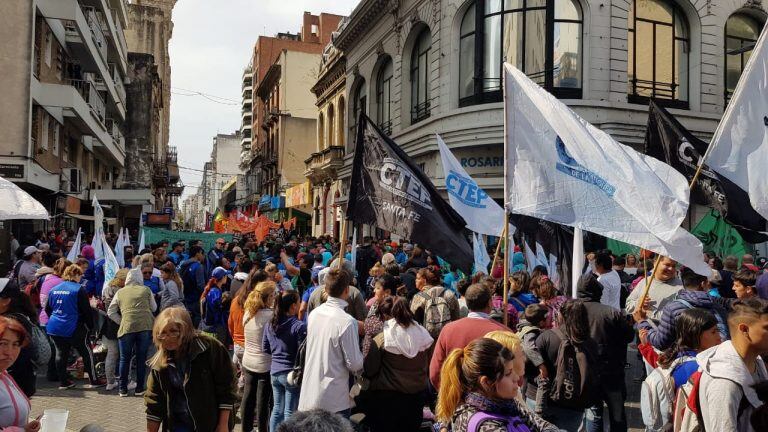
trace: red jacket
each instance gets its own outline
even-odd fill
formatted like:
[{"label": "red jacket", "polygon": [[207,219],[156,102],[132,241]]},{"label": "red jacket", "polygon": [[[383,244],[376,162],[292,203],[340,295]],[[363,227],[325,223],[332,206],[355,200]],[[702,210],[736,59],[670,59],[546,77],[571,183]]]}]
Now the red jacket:
[{"label": "red jacket", "polygon": [[457,348],[464,348],[473,340],[479,338],[492,331],[501,330],[511,331],[509,328],[491,319],[475,318],[466,317],[447,324],[441,331],[436,343],[430,364],[429,373],[430,380],[435,389],[439,389],[440,370],[445,359],[451,351]]}]

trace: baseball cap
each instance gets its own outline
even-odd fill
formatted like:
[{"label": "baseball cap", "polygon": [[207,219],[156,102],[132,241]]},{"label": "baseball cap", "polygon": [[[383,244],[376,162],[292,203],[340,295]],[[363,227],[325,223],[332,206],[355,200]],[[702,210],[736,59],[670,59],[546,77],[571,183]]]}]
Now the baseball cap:
[{"label": "baseball cap", "polygon": [[34,253],[41,252],[41,250],[40,250],[34,246],[29,246],[24,249],[24,256],[27,257],[33,255]]},{"label": "baseball cap", "polygon": [[403,251],[408,252],[412,251],[413,249],[413,245],[407,243],[403,245]]},{"label": "baseball cap", "polygon": [[215,268],[212,272],[211,277],[216,279],[218,281],[227,276],[229,272],[225,269],[224,268],[219,266]]},{"label": "baseball cap", "polygon": [[394,262],[395,262],[395,258],[393,254],[391,253],[386,253],[382,256],[381,261],[382,265],[386,266]]}]

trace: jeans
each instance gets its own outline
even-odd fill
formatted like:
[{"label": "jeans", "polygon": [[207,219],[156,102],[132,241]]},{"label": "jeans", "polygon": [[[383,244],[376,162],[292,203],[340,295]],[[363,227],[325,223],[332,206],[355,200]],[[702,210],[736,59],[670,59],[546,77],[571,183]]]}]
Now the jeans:
[{"label": "jeans", "polygon": [[287,381],[288,372],[286,371],[271,376],[272,391],[274,403],[270,420],[270,431],[276,431],[278,426],[284,421],[288,419],[296,410],[298,406],[300,387],[294,386],[290,386]]},{"label": "jeans", "polygon": [[107,350],[105,362],[105,372],[108,385],[116,382],[116,375],[119,359],[119,354],[118,341],[115,339],[110,339],[104,336],[101,337],[102,344]]},{"label": "jeans", "polygon": [[262,373],[252,372],[244,368],[242,371],[245,378],[244,390],[241,405],[242,432],[253,432],[254,422],[258,428],[259,432],[266,431],[269,423],[270,406],[272,397],[272,391],[271,380],[269,372]]},{"label": "jeans", "polygon": [[147,352],[152,340],[152,332],[150,330],[128,333],[118,338],[118,343],[120,350],[120,360],[119,371],[120,379],[119,388],[121,393],[127,393],[128,380],[131,366],[131,360],[134,354],[136,358],[136,380],[137,384],[136,391],[137,393],[145,391]]},{"label": "jeans", "polygon": [[88,373],[91,384],[96,384],[98,380],[94,366],[94,360],[92,351],[88,342],[88,331],[83,325],[78,325],[73,334],[69,337],[51,336],[56,347],[56,367],[58,377],[63,386],[71,381],[67,368],[69,361],[69,355],[72,348],[75,348],[83,360],[84,370]]}]

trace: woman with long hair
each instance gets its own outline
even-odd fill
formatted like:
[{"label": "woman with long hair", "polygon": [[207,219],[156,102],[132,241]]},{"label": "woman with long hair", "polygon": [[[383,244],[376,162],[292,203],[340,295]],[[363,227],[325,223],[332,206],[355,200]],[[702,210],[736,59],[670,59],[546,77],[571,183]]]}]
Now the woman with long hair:
[{"label": "woman with long hair", "polygon": [[360,395],[366,415],[366,421],[372,432],[385,431],[414,431],[419,429],[422,418],[423,397],[427,386],[430,349],[434,341],[426,329],[414,321],[406,300],[397,296],[387,296],[380,301],[378,310],[384,321],[382,331],[372,339],[369,350],[364,360],[363,376],[370,380],[369,388]]},{"label": "woman with long hair", "polygon": [[[118,336],[119,325],[107,317],[103,321],[100,333],[102,344],[107,350],[105,362],[106,377],[107,379],[106,390],[110,391],[118,387],[116,372],[119,362],[119,355]],[[124,287],[128,274],[128,269],[123,268],[117,271],[114,277],[102,291],[102,296],[104,311],[102,312],[106,317],[106,313],[117,291]]]},{"label": "woman with long hair", "polygon": [[150,372],[147,382],[147,390],[144,396],[147,414],[147,432],[159,432],[162,423],[163,431],[176,432],[210,431],[215,432],[227,432],[233,430],[235,417],[232,412],[236,398],[234,383],[234,372],[227,349],[215,339],[196,332],[188,311],[182,307],[171,307],[162,311],[155,321],[151,334],[157,351],[149,362]]},{"label": "woman with long hair", "polygon": [[245,309],[245,303],[248,296],[257,284],[266,280],[268,276],[263,270],[253,270],[248,276],[242,286],[237,292],[231,302],[229,310],[228,323],[229,334],[233,341],[233,356],[232,360],[236,368],[240,374],[238,380],[238,390],[242,391],[244,384],[244,377],[242,373],[242,361],[245,349],[245,338],[243,320]]},{"label": "woman with long hair", "polygon": [[267,431],[269,420],[270,402],[272,398],[272,392],[270,375],[271,355],[263,349],[264,331],[273,319],[273,305],[277,288],[274,281],[268,280],[257,284],[246,300],[244,318],[245,350],[242,363],[245,383],[241,407],[242,428],[243,432],[252,432],[255,422],[259,431]]},{"label": "woman with long hair", "polygon": [[8,372],[8,368],[16,362],[22,349],[30,343],[29,337],[24,325],[12,318],[0,316],[0,383],[0,419],[0,429],[13,431],[36,432],[40,430],[40,424],[38,420],[29,421],[31,406],[28,398],[13,378]]},{"label": "woman with long hair", "polygon": [[[14,319],[23,325],[28,334],[32,333],[38,324],[38,311],[33,305],[31,298],[21,290],[14,279],[0,278],[0,315],[7,316]],[[16,361],[8,368],[8,372],[28,397],[32,397],[36,391],[36,368],[33,347],[29,346],[21,350]]]},{"label": "woman with long hair", "polygon": [[379,312],[379,306],[383,300],[390,296],[397,296],[397,289],[400,284],[399,279],[388,274],[378,277],[374,283],[374,288],[372,300],[375,300],[371,305],[367,316],[364,322],[364,337],[362,349],[363,357],[368,353],[372,339],[383,330],[384,317]]},{"label": "woman with long hair", "polygon": [[561,295],[550,278],[544,274],[531,279],[530,290],[548,310],[548,314],[541,328],[543,329],[556,328],[559,326],[559,311],[562,305],[568,300],[567,297]]},{"label": "woman with long hair", "polygon": [[165,285],[165,289],[161,293],[161,297],[160,306],[161,310],[171,307],[178,306],[183,306],[183,283],[177,272],[176,267],[171,261],[164,263],[160,268],[162,279]]},{"label": "woman with long hair", "polygon": [[228,273],[223,267],[217,267],[212,271],[211,276],[204,289],[200,298],[200,309],[201,313],[200,330],[223,343],[225,343],[227,334],[226,309],[224,304],[228,302],[228,294],[225,295],[222,288],[227,281],[228,277]]},{"label": "woman with long hair", "polygon": [[436,413],[437,420],[445,424],[451,423],[453,432],[475,432],[479,430],[486,432],[508,432],[508,426],[523,425],[533,432],[555,432],[560,430],[532,412],[518,400],[518,381],[519,377],[515,371],[513,354],[499,342],[486,338],[472,340],[465,348],[454,349],[442,365]]},{"label": "woman with long hair", "polygon": [[87,387],[98,387],[107,384],[97,378],[91,347],[87,344],[87,334],[94,326],[93,314],[85,288],[80,283],[83,273],[81,268],[75,264],[71,264],[64,272],[62,277],[63,281],[50,291],[46,306],[46,312],[49,317],[46,327],[48,335],[52,337],[56,348],[57,375],[60,381],[59,389],[68,389],[75,386],[67,370],[69,362],[69,354],[72,348],[76,349],[83,359],[84,368],[88,372],[90,383]]},{"label": "woman with long hair", "polygon": [[[540,352],[549,375],[555,383],[558,372],[558,356],[563,344],[568,343],[574,346],[584,355],[583,360],[586,364],[573,365],[585,371],[585,376],[581,377],[583,384],[579,390],[581,408],[559,405],[556,400],[547,405],[547,413],[553,416],[555,424],[562,429],[569,430],[576,430],[586,421],[586,430],[595,430],[599,425],[595,423],[598,416],[594,415],[596,411],[602,412],[602,401],[600,397],[599,379],[598,348],[597,343],[591,338],[587,310],[582,300],[568,300],[559,307],[558,324],[556,328],[544,331],[536,341],[536,346]],[[550,390],[550,399],[554,399],[557,383]]]},{"label": "woman with long hair", "polygon": [[307,327],[305,323],[297,319],[300,303],[300,296],[297,290],[286,290],[278,295],[272,322],[264,329],[263,346],[264,352],[271,355],[271,364],[270,368],[272,391],[274,403],[269,424],[269,431],[276,431],[278,426],[295,412],[298,406],[300,387],[289,385],[287,375],[292,369],[300,346],[306,337]]},{"label": "woman with long hair", "polygon": [[144,285],[143,268],[134,268],[128,272],[124,287],[115,292],[107,310],[107,316],[119,325],[117,334],[120,354],[119,369],[119,395],[123,397],[128,396],[128,379],[134,353],[136,358],[136,385],[135,395],[140,396],[145,391],[146,363],[149,348],[152,341],[152,332],[154,317],[153,313],[157,310],[157,305],[150,289]]}]

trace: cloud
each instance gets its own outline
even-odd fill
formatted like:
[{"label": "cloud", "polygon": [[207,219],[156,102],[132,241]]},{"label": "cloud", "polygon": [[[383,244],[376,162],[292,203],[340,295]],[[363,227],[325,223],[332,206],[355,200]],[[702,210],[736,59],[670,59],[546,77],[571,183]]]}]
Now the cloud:
[{"label": "cloud", "polygon": [[[177,2],[173,15],[174,28],[169,50],[172,70],[172,87],[170,133],[170,145],[177,146],[181,166],[200,170],[210,157],[213,137],[218,133],[232,133],[241,127],[241,79],[243,70],[250,60],[253,46],[259,35],[273,35],[278,32],[300,32],[304,10],[317,15],[321,12],[349,15],[359,0],[182,0]],[[237,101],[236,105],[218,104],[199,96],[182,96],[187,93],[177,89],[188,89]],[[200,173],[182,169],[181,176],[185,184],[198,187],[201,178]],[[195,192],[197,188],[187,187],[184,196]]]}]

